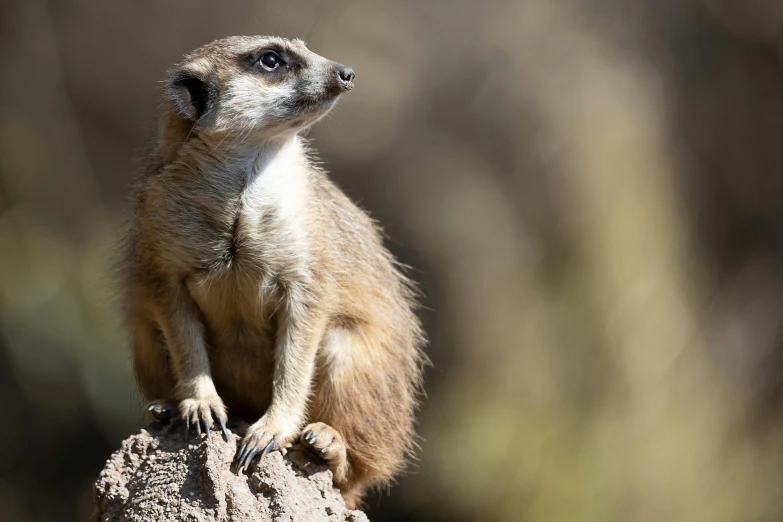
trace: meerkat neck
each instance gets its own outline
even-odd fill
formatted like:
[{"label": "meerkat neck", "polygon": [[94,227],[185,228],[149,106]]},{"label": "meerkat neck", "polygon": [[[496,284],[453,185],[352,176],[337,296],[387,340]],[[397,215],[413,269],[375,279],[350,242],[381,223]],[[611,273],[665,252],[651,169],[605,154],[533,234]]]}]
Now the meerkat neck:
[{"label": "meerkat neck", "polygon": [[199,139],[208,152],[210,157],[217,163],[216,167],[222,167],[231,170],[241,169],[250,173],[263,171],[266,165],[279,161],[283,158],[304,157],[304,150],[301,140],[297,134],[269,139],[253,139],[253,137],[245,137],[228,135],[222,136],[201,136]]}]

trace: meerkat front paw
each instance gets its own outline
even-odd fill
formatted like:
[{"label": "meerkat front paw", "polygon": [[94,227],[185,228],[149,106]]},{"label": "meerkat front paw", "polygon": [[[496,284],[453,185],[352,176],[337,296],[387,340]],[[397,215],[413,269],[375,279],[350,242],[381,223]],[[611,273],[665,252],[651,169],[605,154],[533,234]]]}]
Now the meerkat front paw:
[{"label": "meerkat front paw", "polygon": [[265,416],[249,427],[240,445],[235,457],[234,464],[235,468],[238,472],[246,470],[255,457],[261,452],[259,460],[274,449],[281,450],[290,447],[297,434],[296,428],[273,422]]},{"label": "meerkat front paw", "polygon": [[322,422],[318,422],[309,425],[303,430],[300,440],[303,445],[309,448],[326,461],[336,480],[339,482],[347,464],[347,451],[342,437],[339,432],[330,426]]},{"label": "meerkat front paw", "polygon": [[186,434],[186,438],[189,437],[191,425],[194,425],[199,437],[202,435],[202,427],[208,437],[210,433],[210,428],[215,427],[214,421],[217,422],[226,441],[230,439],[229,433],[226,426],[227,416],[225,407],[219,396],[212,395],[205,398],[182,400],[179,405],[179,410],[180,416],[185,424]]}]

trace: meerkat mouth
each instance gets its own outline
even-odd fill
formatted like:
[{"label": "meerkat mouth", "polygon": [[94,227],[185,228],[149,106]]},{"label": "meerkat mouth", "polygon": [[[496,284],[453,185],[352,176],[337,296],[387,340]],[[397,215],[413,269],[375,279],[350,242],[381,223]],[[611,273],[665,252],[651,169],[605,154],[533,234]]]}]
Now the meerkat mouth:
[{"label": "meerkat mouth", "polygon": [[289,105],[291,109],[303,116],[309,116],[323,113],[324,114],[331,110],[337,103],[340,96],[338,95],[325,94],[318,97],[299,98]]}]

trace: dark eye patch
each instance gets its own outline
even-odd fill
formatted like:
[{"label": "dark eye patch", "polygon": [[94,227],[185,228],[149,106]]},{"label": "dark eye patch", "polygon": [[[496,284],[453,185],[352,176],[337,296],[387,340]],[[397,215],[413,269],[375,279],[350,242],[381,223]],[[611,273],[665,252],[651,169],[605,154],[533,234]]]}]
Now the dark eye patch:
[{"label": "dark eye patch", "polygon": [[[270,44],[240,56],[240,64],[243,70],[253,73],[262,73],[271,78],[276,77],[281,78],[287,76],[292,71],[297,71],[302,67],[303,61],[296,53],[292,52],[284,46],[277,44]],[[260,67],[259,62],[264,55],[270,51],[276,53],[285,63],[271,72]]]}]

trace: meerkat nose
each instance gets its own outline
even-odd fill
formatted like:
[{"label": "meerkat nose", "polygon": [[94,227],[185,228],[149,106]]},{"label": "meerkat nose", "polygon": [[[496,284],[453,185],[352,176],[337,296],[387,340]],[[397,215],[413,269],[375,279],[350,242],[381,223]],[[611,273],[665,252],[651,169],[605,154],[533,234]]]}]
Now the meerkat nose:
[{"label": "meerkat nose", "polygon": [[345,66],[339,65],[337,68],[338,80],[341,87],[345,90],[349,90],[353,88],[353,82],[355,78],[355,73],[353,69]]}]

